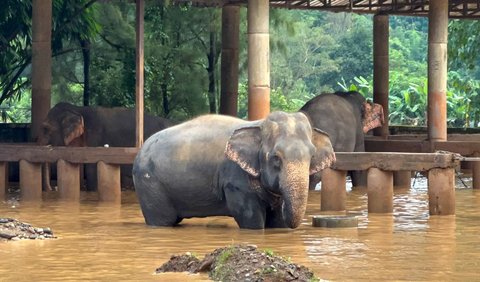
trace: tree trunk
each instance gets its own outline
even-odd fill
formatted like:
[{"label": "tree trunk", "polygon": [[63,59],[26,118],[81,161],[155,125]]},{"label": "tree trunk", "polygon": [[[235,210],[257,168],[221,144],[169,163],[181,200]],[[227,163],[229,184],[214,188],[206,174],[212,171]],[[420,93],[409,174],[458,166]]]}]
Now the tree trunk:
[{"label": "tree trunk", "polygon": [[83,104],[85,106],[89,106],[90,96],[90,64],[91,60],[90,53],[90,41],[88,40],[80,40],[81,48],[82,48],[83,60],[84,85]]},{"label": "tree trunk", "polygon": [[216,35],[214,30],[210,30],[210,43],[209,54],[207,55],[208,61],[208,66],[207,68],[209,80],[209,99],[210,113],[216,113],[217,111],[216,93],[215,80],[215,59],[217,55],[216,52],[216,48],[215,43]]}]

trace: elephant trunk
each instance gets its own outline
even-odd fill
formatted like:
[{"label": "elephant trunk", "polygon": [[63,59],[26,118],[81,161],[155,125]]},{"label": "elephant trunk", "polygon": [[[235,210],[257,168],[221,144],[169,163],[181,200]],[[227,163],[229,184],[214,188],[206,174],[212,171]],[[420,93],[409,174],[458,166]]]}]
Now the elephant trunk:
[{"label": "elephant trunk", "polygon": [[290,162],[284,166],[284,170],[280,178],[280,188],[282,192],[284,202],[282,206],[282,211],[285,223],[290,228],[296,228],[300,225],[306,210],[308,198],[309,182],[309,163],[305,162]]}]

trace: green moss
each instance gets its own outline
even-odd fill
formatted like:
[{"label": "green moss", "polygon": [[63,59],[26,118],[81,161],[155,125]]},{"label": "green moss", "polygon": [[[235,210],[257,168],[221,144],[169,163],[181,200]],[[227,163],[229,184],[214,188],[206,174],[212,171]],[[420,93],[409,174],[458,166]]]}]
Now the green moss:
[{"label": "green moss", "polygon": [[232,246],[231,246],[222,251],[218,257],[217,256],[216,266],[211,273],[211,277],[216,281],[221,281],[225,280],[225,277],[229,276],[233,270],[234,269],[229,269],[226,264],[232,255],[234,251],[234,247]]}]

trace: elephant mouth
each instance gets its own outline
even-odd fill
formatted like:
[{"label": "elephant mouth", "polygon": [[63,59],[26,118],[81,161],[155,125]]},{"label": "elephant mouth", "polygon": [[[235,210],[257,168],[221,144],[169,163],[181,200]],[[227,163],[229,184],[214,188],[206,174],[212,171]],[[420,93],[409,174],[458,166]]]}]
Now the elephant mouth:
[{"label": "elephant mouth", "polygon": [[384,116],[383,107],[379,104],[374,103],[370,104],[370,103],[364,103],[365,111],[363,126],[363,132],[366,133],[371,130],[378,127],[382,126],[384,123]]}]

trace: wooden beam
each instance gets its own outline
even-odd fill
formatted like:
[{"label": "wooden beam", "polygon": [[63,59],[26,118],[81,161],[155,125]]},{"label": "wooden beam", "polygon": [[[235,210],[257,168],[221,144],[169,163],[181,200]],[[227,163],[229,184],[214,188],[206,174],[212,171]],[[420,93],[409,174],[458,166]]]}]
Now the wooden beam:
[{"label": "wooden beam", "polygon": [[8,162],[0,162],[0,202],[4,200],[6,195],[7,195],[8,181],[8,169],[7,171],[8,166]]},{"label": "wooden beam", "polygon": [[373,72],[373,101],[378,104],[382,105],[385,117],[384,124],[380,127],[374,129],[374,135],[386,138],[389,133],[389,123],[388,119],[389,113],[389,57],[389,16],[384,14],[378,14],[374,16],[373,31],[373,61],[374,65]]},{"label": "wooden beam", "polygon": [[144,139],[144,0],[136,0],[136,86],[136,103],[135,107],[136,111],[136,147],[139,148],[143,145]]},{"label": "wooden beam", "polygon": [[113,147],[108,148],[100,147],[60,147],[38,146],[14,145],[5,145],[0,146],[0,161],[17,162],[23,159],[30,162],[55,162],[61,159],[73,163],[96,163],[100,161],[104,161],[108,163],[117,164],[132,164],[135,157],[139,149],[135,148]]},{"label": "wooden beam", "polygon": [[102,161],[97,163],[98,192],[100,201],[110,202],[118,204],[122,203],[121,202],[121,194],[120,173],[120,169],[119,165],[108,164]]},{"label": "wooden beam", "polygon": [[362,153],[358,152],[352,153],[346,153],[336,152],[336,161],[331,168],[338,170],[366,170],[373,167],[388,171],[410,170],[421,171],[426,171],[435,168],[453,168],[458,166],[460,162],[457,158],[458,155],[450,153],[380,153],[374,152]]},{"label": "wooden beam", "polygon": [[60,159],[57,163],[57,171],[58,179],[57,183],[60,196],[61,200],[76,201],[80,201],[80,165],[78,164],[70,163]]},{"label": "wooden beam", "polygon": [[37,163],[29,162],[25,160],[20,160],[20,189],[21,199],[25,201],[35,201],[42,200],[42,194],[41,163]]}]

